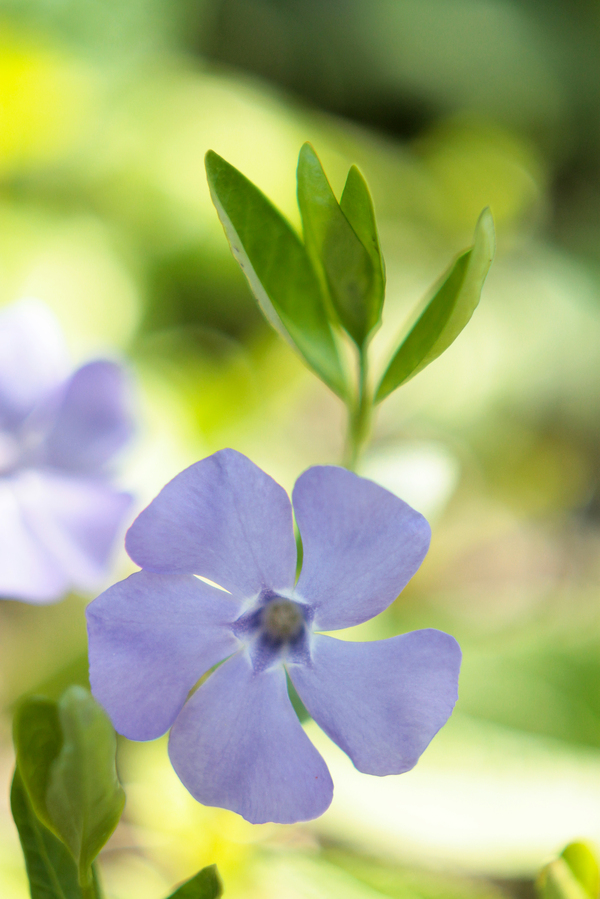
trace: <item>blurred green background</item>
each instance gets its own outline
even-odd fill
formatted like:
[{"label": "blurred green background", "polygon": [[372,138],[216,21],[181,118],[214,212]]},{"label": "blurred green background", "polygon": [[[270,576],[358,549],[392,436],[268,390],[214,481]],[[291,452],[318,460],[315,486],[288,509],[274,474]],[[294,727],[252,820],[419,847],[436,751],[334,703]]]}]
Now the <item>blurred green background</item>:
[{"label": "blurred green background", "polygon": [[[358,162],[372,187],[389,274],[384,324],[375,341],[381,366],[407,313],[469,239],[481,207],[491,205],[498,228],[498,254],[473,321],[448,353],[384,404],[361,471],[399,493],[432,520],[433,545],[420,573],[385,615],[347,634],[348,639],[376,639],[425,625],[449,630],[465,651],[460,698],[455,714],[411,773],[382,780],[363,776],[311,723],[308,728],[332,769],[336,790],[333,806],[319,822],[291,827],[251,826],[229,812],[201,807],[189,797],[168,765],[165,742],[120,745],[119,765],[129,798],[125,818],[101,859],[104,881],[112,899],[157,899],[203,865],[218,862],[230,899],[378,899],[484,899],[531,896],[534,871],[567,842],[578,837],[600,840],[600,6],[588,0],[178,0],[0,0],[0,304],[31,294],[49,302],[66,330],[75,362],[103,353],[127,361],[141,410],[136,441],[123,459],[121,482],[138,495],[138,510],[183,466],[226,445],[243,451],[288,488],[309,464],[340,461],[344,411],[265,324],[229,251],[206,188],[202,155],[211,147],[253,179],[296,223],[295,162],[302,141],[312,140],[338,193],[350,163]],[[25,899],[27,890],[17,838],[8,811],[11,707],[24,691],[58,692],[69,680],[85,678],[84,597],[70,597],[56,606],[37,608],[7,601],[0,604],[0,896]],[[116,554],[112,581],[132,570],[122,550]]]}]

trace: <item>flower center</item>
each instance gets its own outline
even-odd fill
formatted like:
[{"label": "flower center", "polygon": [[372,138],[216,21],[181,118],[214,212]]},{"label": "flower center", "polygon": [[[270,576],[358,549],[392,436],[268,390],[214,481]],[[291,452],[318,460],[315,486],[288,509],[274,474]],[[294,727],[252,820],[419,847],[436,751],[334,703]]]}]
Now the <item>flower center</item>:
[{"label": "flower center", "polygon": [[304,624],[304,619],[301,611],[297,604],[287,599],[280,599],[269,602],[265,607],[262,618],[262,625],[268,636],[277,641],[288,641],[293,640],[300,635]]}]

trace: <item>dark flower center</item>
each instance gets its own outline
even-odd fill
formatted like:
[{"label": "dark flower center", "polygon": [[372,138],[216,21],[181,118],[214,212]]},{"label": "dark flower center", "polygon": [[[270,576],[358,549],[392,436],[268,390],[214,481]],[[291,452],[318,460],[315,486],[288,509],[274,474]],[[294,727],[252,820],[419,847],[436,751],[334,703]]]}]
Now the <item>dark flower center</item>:
[{"label": "dark flower center", "polygon": [[264,630],[269,637],[276,641],[291,641],[298,637],[303,629],[304,619],[301,611],[297,604],[287,599],[278,599],[270,602],[265,606],[262,617],[262,623]]}]

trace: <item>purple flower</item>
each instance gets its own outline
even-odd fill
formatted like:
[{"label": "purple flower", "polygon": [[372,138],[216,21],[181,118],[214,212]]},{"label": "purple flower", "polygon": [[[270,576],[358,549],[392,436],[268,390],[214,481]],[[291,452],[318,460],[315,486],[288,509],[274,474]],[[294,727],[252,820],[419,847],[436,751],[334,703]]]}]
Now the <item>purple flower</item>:
[{"label": "purple flower", "polygon": [[108,559],[118,529],[132,498],[112,487],[105,469],[108,461],[130,436],[131,426],[125,407],[125,384],[121,368],[108,361],[94,361],[71,373],[59,325],[45,305],[35,300],[20,300],[0,312],[0,595],[40,604],[57,600],[71,587],[87,590],[95,589],[106,573]]},{"label": "purple flower", "polygon": [[[429,548],[430,531],[426,520],[401,500],[370,481],[339,467],[313,467],[300,476],[293,491],[294,509],[303,544],[303,565],[296,585],[296,554],[291,505],[286,492],[246,457],[227,448],[195,464],[176,476],[138,517],[126,535],[126,549],[142,570],[107,590],[88,606],[91,687],[95,696],[108,712],[116,729],[132,740],[151,740],[171,729],[169,751],[172,764],[187,789],[203,804],[232,809],[253,823],[291,823],[320,816],[332,801],[333,786],[328,769],[301,726],[287,695],[286,670],[309,713],[362,772],[378,775],[399,774],[410,769],[449,716],[456,701],[460,651],[455,639],[437,630],[422,630],[371,643],[346,642],[318,633],[359,624],[384,611],[415,573]],[[190,697],[200,676],[223,662]]]}]

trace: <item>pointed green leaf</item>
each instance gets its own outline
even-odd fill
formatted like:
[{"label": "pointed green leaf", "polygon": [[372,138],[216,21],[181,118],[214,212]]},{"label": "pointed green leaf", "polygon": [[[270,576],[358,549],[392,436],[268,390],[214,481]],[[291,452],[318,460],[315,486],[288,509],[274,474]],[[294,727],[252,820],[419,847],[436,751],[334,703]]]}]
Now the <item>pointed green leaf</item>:
[{"label": "pointed green leaf", "polygon": [[269,321],[301,354],[310,367],[335,393],[344,398],[347,392],[345,377],[327,314],[319,282],[304,246],[298,236],[286,220],[257,187],[237,170],[213,151],[208,151],[205,159],[208,181],[212,198],[234,256],[240,265],[263,312]]},{"label": "pointed green leaf", "polygon": [[395,389],[414,376],[442,354],[451,344],[469,321],[479,302],[481,291],[495,252],[495,240],[493,219],[490,210],[486,209],[482,212],[476,227],[473,247],[459,257],[408,331],[391,361],[377,389],[375,401],[379,402]]},{"label": "pointed green leaf", "polygon": [[216,865],[211,865],[201,870],[200,872],[180,886],[168,899],[217,899],[221,896],[223,891],[221,882],[218,874]]},{"label": "pointed green leaf", "polygon": [[577,841],[566,846],[561,855],[578,881],[591,899],[597,899],[600,889],[600,870],[598,860],[595,853],[585,842]]},{"label": "pointed green leaf", "polygon": [[[78,881],[78,871],[71,855],[64,845],[45,827],[35,814],[18,769],[16,768],[12,784],[10,797],[12,814],[18,831],[30,884],[30,892],[32,899],[85,899]],[[88,896],[101,896],[94,878],[94,886]]]},{"label": "pointed green leaf", "polygon": [[300,152],[297,171],[298,201],[301,212],[306,246],[314,265],[321,269],[334,307],[341,324],[358,346],[363,346],[368,335],[378,322],[381,306],[381,284],[377,285],[371,256],[361,241],[338,203],[316,154],[310,143],[305,143]]},{"label": "pointed green leaf", "polygon": [[124,793],[118,782],[115,767],[116,737],[109,719],[87,690],[78,686],[71,686],[57,703],[39,697],[26,700],[16,713],[14,727],[14,739],[17,756],[17,765],[32,806],[37,816],[68,848],[77,864],[81,884],[91,884],[91,863],[116,827],[124,806]]},{"label": "pointed green leaf", "polygon": [[369,254],[373,265],[374,280],[371,298],[373,305],[373,316],[376,320],[377,325],[380,321],[385,293],[385,265],[379,241],[374,208],[372,198],[366,181],[357,166],[353,164],[349,171],[344,189],[340,201],[340,207],[363,245]]}]

